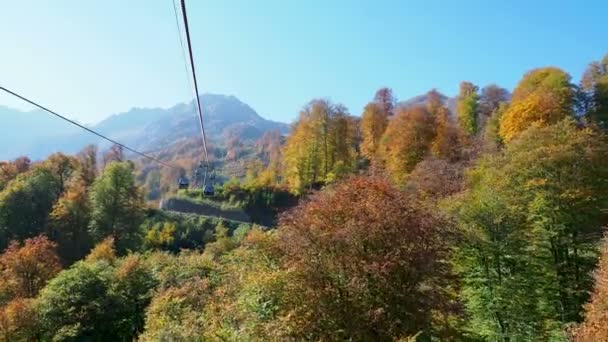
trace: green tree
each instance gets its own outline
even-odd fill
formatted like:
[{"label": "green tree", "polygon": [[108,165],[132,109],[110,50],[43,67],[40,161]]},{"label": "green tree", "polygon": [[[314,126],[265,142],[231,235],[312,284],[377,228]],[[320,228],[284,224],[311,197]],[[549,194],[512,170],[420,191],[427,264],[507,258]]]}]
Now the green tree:
[{"label": "green tree", "polygon": [[143,211],[144,205],[142,196],[139,189],[135,184],[135,179],[133,173],[133,164],[126,162],[115,162],[108,165],[101,176],[97,178],[92,187],[91,196],[91,205],[92,209],[89,230],[94,241],[100,241],[109,236],[113,236],[115,240],[117,251],[122,254],[129,249],[137,248],[142,237],[139,227],[143,220]]},{"label": "green tree", "polygon": [[479,103],[478,87],[469,82],[461,82],[459,94],[457,98],[457,110],[456,108],[458,123],[461,129],[466,135],[472,136],[477,133],[478,126],[477,122]]},{"label": "green tree", "polygon": [[120,335],[130,340],[137,336],[143,331],[145,320],[145,310],[150,303],[154,289],[158,283],[153,274],[151,269],[145,262],[142,257],[136,254],[132,254],[122,259],[114,271],[112,284],[110,289],[113,300],[119,304],[116,308],[116,322],[113,328]]},{"label": "green tree", "polygon": [[46,168],[38,166],[16,177],[4,190],[0,192],[0,248],[5,248],[11,240],[22,240],[39,235],[45,231],[47,227],[48,216],[52,209],[53,205],[60,193],[60,186],[59,182],[52,172]]},{"label": "green tree", "polygon": [[109,293],[112,280],[112,268],[109,264],[104,262],[90,263],[78,262],[69,269],[58,274],[42,291],[38,299],[38,308],[44,332],[45,338],[49,340],[60,341],[91,340],[98,341],[121,340],[115,330],[116,319],[115,315],[117,302],[113,301]]},{"label": "green tree", "polygon": [[488,338],[501,340],[549,338],[561,335],[562,324],[580,320],[581,305],[586,302],[592,282],[591,272],[595,263],[595,247],[601,235],[604,222],[603,210],[608,202],[608,162],[605,157],[608,152],[606,137],[590,129],[579,129],[573,121],[567,119],[555,125],[544,127],[532,127],[506,147],[504,154],[490,157],[481,163],[472,174],[471,189],[458,206],[458,220],[463,236],[459,249],[458,268],[465,281],[464,292],[472,319],[472,327]]}]

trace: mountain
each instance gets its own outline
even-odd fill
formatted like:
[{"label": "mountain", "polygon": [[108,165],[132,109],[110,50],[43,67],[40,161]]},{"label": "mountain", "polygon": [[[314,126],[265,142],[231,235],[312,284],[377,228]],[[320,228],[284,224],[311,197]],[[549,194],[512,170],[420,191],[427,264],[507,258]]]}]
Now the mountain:
[{"label": "mountain", "polygon": [[0,106],[0,160],[16,157],[37,149],[36,142],[51,140],[59,136],[68,136],[80,134],[80,129],[45,112],[41,110],[25,112],[6,107]]},{"label": "mountain", "polygon": [[[27,155],[34,159],[39,159],[58,151],[74,153],[89,143],[97,144],[103,149],[110,144],[91,134],[69,124],[42,111],[24,112],[0,106],[0,160],[14,158],[21,155]],[[112,115],[90,128],[113,139],[142,151],[155,151],[168,145],[200,135],[199,123],[196,114],[194,101],[188,104],[182,103],[166,109],[160,108],[134,108],[126,112]],[[267,130],[278,130],[282,133],[287,133],[289,128],[287,124],[264,119],[248,105],[233,96],[213,94],[203,94],[201,98],[206,132],[211,142],[221,144],[227,137],[235,135],[242,140],[254,140],[262,136]]]},{"label": "mountain", "polygon": [[[404,101],[397,103],[397,106],[407,107],[420,106],[420,105],[425,106],[428,101],[428,97],[427,93],[422,95],[416,96]],[[439,93],[440,98],[442,101],[448,108],[452,117],[455,117],[456,113],[456,97],[449,97],[443,94]]]}]

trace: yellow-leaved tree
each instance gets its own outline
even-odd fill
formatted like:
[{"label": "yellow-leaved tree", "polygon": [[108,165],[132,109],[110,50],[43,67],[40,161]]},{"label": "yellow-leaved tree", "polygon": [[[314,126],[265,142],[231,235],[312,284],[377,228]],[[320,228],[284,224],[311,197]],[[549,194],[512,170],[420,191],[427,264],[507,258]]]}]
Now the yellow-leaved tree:
[{"label": "yellow-leaved tree", "polygon": [[571,114],[574,103],[574,91],[568,74],[560,69],[552,67],[547,67],[533,70],[525,74],[514,91],[511,104],[504,114],[501,119],[499,134],[507,143],[531,126],[547,126],[558,122]]}]

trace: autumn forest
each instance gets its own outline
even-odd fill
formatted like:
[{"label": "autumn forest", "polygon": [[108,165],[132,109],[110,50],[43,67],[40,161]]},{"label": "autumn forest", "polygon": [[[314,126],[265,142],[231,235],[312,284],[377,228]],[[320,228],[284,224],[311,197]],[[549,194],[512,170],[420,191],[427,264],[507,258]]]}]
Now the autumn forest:
[{"label": "autumn forest", "polygon": [[[184,168],[176,172],[128,154],[117,146],[105,151],[91,144],[75,155],[56,153],[36,162],[25,156],[0,164],[0,341],[539,341],[608,341],[608,241],[604,234],[608,223],[608,56],[590,63],[580,80],[573,80],[566,71],[550,66],[525,72],[514,90],[462,81],[452,107],[441,92],[430,90],[418,104],[399,102],[390,87],[379,89],[357,116],[328,99],[314,99],[302,108],[288,135],[270,131],[248,148],[235,139],[212,151],[220,158],[238,160],[243,149],[250,151],[241,176],[219,175],[213,198],[205,197],[196,186],[178,191],[177,178],[189,173],[197,162],[186,143],[175,154],[157,153],[158,158],[180,164]],[[159,202],[172,199],[233,214],[208,215],[159,207]]]}]

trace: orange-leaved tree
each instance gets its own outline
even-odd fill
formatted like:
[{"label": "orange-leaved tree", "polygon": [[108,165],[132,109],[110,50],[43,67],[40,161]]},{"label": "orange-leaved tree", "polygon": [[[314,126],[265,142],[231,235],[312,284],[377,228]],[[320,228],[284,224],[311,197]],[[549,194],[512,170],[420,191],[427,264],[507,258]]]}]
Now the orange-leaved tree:
[{"label": "orange-leaved tree", "polygon": [[412,108],[398,108],[394,117],[389,123],[381,142],[381,151],[385,165],[394,181],[398,183],[404,183],[408,174],[413,170],[417,163],[424,159],[428,153],[432,142],[435,136],[435,120],[425,107],[414,107]]},{"label": "orange-leaved tree", "polygon": [[450,278],[449,266],[445,262],[448,250],[445,238],[448,234],[445,223],[432,212],[384,179],[361,177],[352,177],[316,195],[280,219],[278,243],[284,254],[283,265],[292,280],[285,290],[284,319],[295,337],[317,340],[341,339],[376,340],[389,340],[394,337],[412,335],[422,330],[427,334],[436,335],[440,329],[433,324],[436,315],[449,315],[453,301],[448,300],[446,283]]},{"label": "orange-leaved tree", "polygon": [[60,262],[55,250],[56,244],[43,235],[37,237],[25,240],[24,246],[20,246],[17,242],[13,241],[6,250],[0,257],[0,264],[2,276],[2,281],[7,283],[9,289],[14,297],[20,297],[31,298],[35,297],[38,293],[46,284],[51,279],[61,270]]}]

